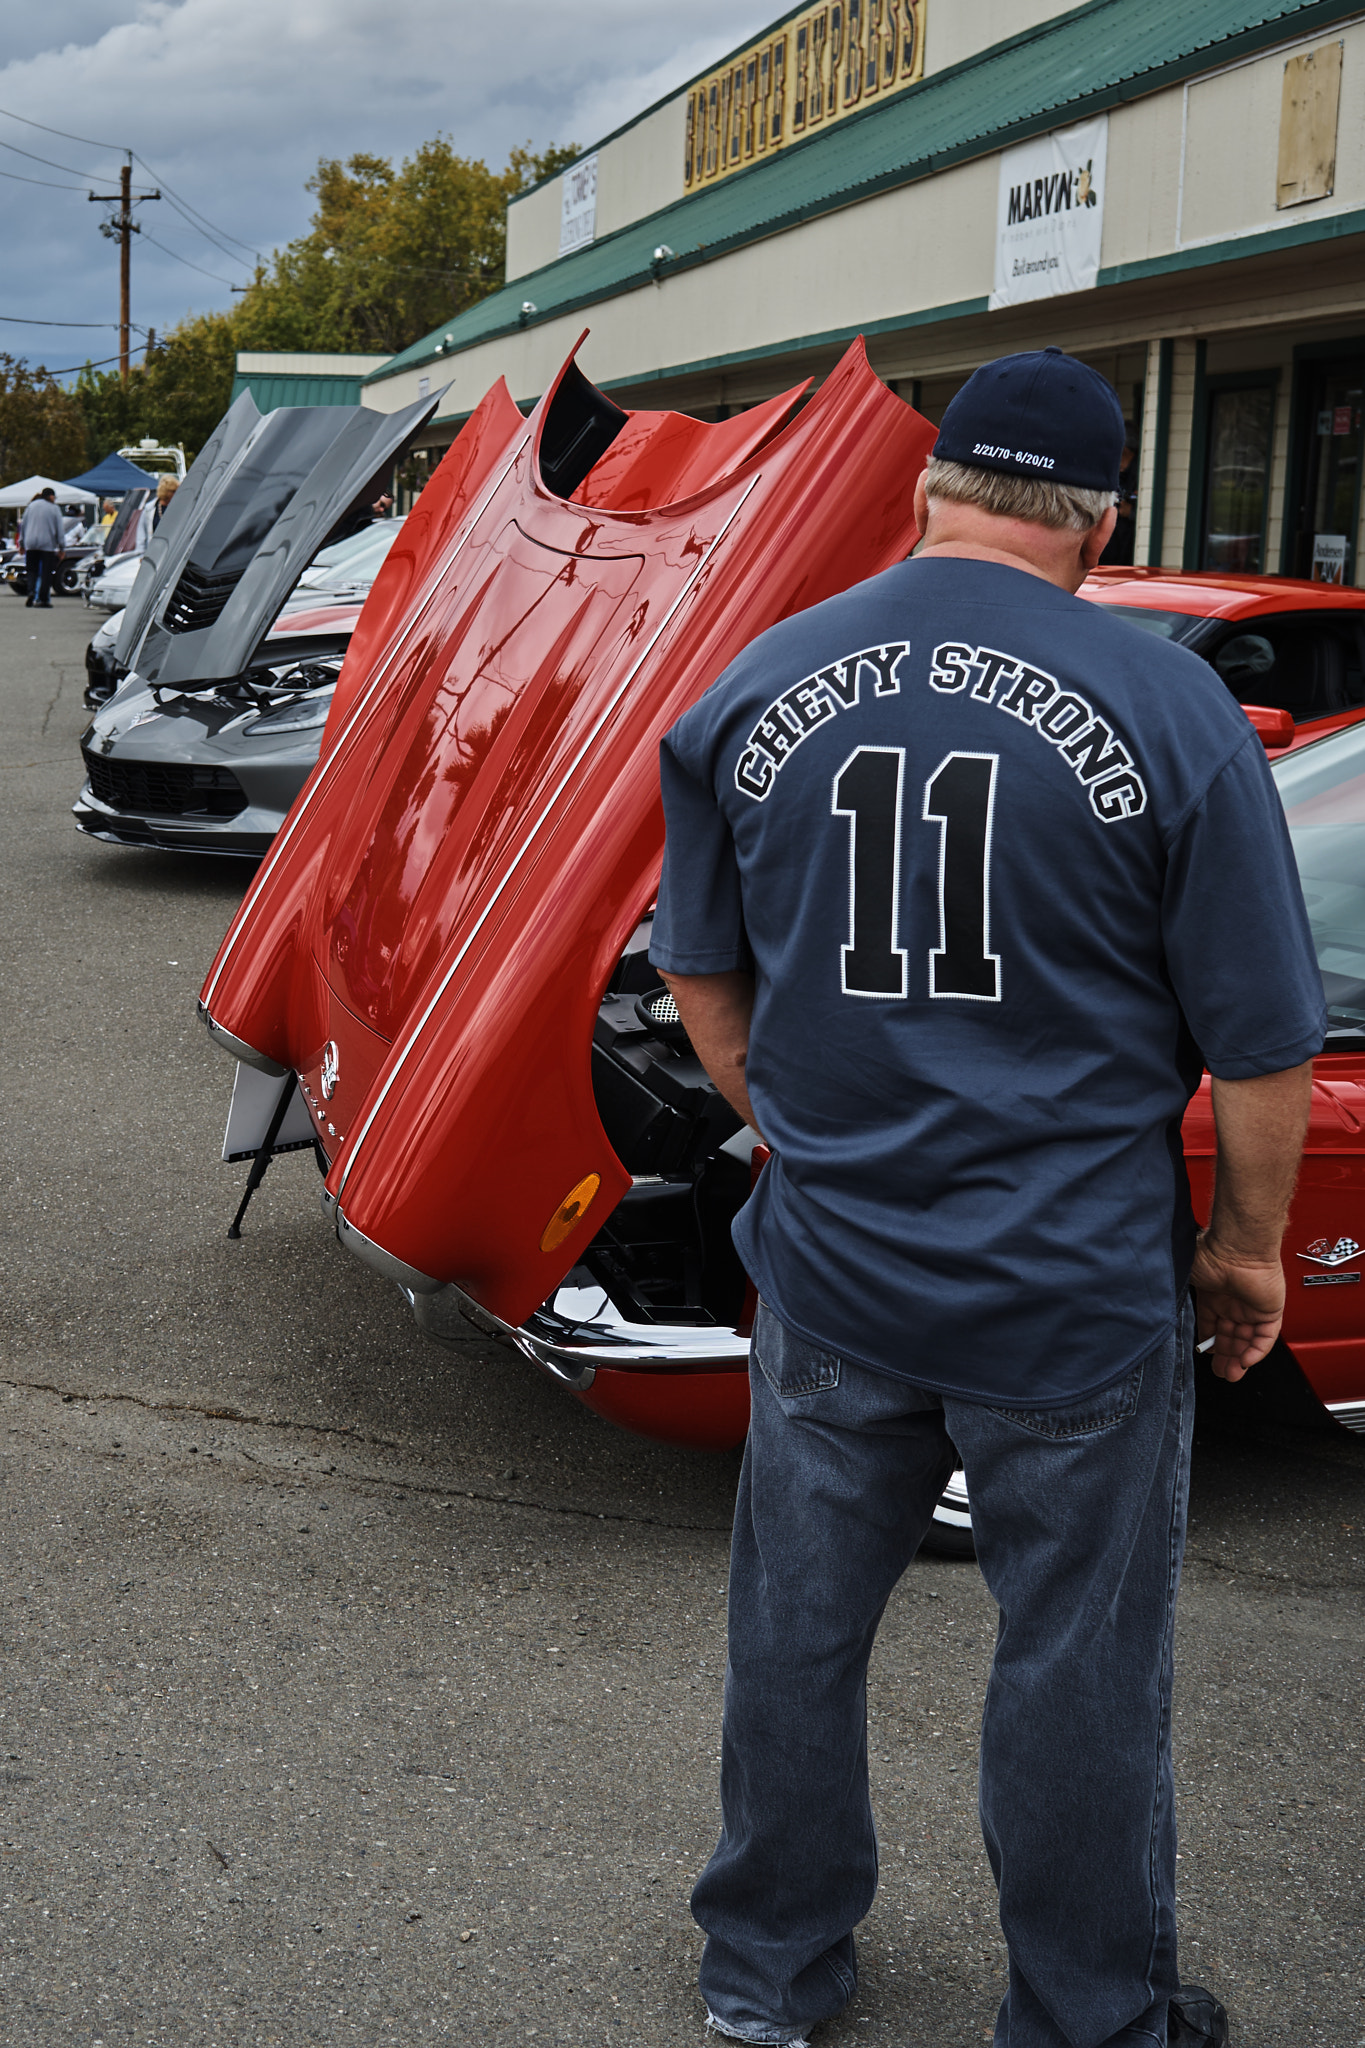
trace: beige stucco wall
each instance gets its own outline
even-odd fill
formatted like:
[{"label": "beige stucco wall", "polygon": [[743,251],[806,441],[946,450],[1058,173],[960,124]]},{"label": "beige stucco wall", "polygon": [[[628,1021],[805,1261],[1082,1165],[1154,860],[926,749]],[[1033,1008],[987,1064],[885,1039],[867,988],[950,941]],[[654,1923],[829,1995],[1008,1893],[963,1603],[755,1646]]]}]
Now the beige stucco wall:
[{"label": "beige stucco wall", "polygon": [[599,153],[597,231],[599,237],[682,199],[686,111],[686,96],[680,94],[603,147]]},{"label": "beige stucco wall", "polygon": [[560,178],[556,178],[508,205],[505,277],[510,281],[557,259],[562,203]]},{"label": "beige stucco wall", "polygon": [[998,42],[1025,32],[1071,9],[1057,5],[1057,0],[929,0],[925,29],[925,73],[942,70]]},{"label": "beige stucco wall", "polygon": [[[1182,209],[1178,226],[1180,247],[1287,224],[1365,204],[1365,25],[1362,21],[1332,37],[1314,36],[1259,60],[1193,83],[1188,87]],[[1275,206],[1279,118],[1286,55],[1340,40],[1343,48],[1335,189],[1331,197],[1279,211]]]}]

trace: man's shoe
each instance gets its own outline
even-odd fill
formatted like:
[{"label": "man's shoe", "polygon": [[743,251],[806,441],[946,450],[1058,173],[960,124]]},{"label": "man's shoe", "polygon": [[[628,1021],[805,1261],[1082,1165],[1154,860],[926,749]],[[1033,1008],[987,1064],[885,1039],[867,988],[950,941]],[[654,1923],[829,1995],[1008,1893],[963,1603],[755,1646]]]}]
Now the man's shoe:
[{"label": "man's shoe", "polygon": [[1228,2021],[1225,2009],[1213,1994],[1199,1986],[1182,1985],[1168,2007],[1168,2048],[1228,2048],[1229,2038]]},{"label": "man's shoe", "polygon": [[33,608],[35,601],[32,597],[26,599],[26,608]]},{"label": "man's shoe", "polygon": [[38,602],[37,608],[52,608],[51,601],[49,600]]}]

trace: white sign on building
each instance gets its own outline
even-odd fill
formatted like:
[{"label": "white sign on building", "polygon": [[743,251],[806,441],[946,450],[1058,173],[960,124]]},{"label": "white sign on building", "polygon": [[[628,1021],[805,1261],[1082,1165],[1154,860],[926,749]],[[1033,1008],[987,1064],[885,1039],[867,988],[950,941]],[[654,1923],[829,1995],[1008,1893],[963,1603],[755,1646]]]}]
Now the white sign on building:
[{"label": "white sign on building", "polygon": [[561,175],[561,216],[559,252],[562,256],[593,242],[595,235],[598,155],[594,152],[575,163]]},{"label": "white sign on building", "polygon": [[994,291],[988,300],[992,309],[1095,287],[1099,269],[1105,192],[1108,116],[1034,140],[1002,154],[1000,161]]}]

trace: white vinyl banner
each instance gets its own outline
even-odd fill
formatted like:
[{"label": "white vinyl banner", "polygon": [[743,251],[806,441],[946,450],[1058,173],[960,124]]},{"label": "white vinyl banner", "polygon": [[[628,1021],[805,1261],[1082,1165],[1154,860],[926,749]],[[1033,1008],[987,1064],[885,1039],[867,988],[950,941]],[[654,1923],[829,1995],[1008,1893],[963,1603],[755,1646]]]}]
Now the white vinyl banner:
[{"label": "white vinyl banner", "polygon": [[1103,221],[1108,115],[1064,131],[1056,132],[1003,153],[1000,160],[995,280],[989,303],[992,309],[1095,287],[1098,275]]},{"label": "white vinyl banner", "polygon": [[595,223],[598,157],[596,151],[572,165],[561,176],[561,220],[559,250],[561,257],[595,240]]}]

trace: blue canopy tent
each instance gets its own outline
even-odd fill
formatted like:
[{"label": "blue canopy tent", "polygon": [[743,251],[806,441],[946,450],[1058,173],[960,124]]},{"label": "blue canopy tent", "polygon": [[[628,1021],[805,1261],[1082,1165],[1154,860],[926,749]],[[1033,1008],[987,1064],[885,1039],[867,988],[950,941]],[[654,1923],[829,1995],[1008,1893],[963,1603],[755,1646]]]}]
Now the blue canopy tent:
[{"label": "blue canopy tent", "polygon": [[158,476],[141,469],[116,452],[112,452],[91,470],[80,476],[65,481],[69,484],[103,495],[119,495],[133,489],[155,487],[158,481]]}]

